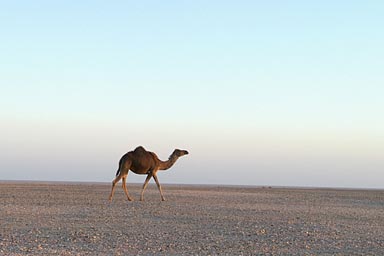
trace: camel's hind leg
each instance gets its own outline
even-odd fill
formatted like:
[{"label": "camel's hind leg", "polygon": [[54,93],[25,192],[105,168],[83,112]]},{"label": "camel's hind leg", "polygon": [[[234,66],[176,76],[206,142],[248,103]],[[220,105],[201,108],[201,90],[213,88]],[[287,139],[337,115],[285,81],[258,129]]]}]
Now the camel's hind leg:
[{"label": "camel's hind leg", "polygon": [[121,172],[112,182],[112,189],[109,197],[109,201],[113,201],[112,200],[114,193],[116,184],[119,182],[122,177]]},{"label": "camel's hind leg", "polygon": [[133,201],[133,198],[130,197],[128,192],[126,184],[126,180],[127,176],[123,176],[122,179],[122,186],[125,193],[127,197],[128,201]]}]

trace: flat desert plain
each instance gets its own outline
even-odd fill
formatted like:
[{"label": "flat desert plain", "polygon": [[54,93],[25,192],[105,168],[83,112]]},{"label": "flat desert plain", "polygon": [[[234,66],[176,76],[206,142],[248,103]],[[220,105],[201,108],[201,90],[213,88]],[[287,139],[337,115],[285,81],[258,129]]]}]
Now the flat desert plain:
[{"label": "flat desert plain", "polygon": [[[173,185],[163,185],[164,194],[167,201],[161,203],[158,188],[151,183],[145,194],[145,201],[128,202],[120,185],[117,187],[113,202],[108,202],[111,184],[99,184],[0,182],[0,255],[384,255],[384,190],[354,190],[278,188],[209,186]],[[129,193],[137,200],[140,196],[141,184],[128,184]]]}]

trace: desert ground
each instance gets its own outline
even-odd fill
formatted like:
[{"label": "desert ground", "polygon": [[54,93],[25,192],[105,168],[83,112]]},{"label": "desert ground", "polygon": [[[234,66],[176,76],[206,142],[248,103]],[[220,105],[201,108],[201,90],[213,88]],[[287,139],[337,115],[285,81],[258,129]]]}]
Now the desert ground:
[{"label": "desert ground", "polygon": [[[212,186],[172,185],[162,185],[166,201],[161,202],[157,187],[151,184],[145,194],[145,201],[128,202],[121,187],[117,187],[114,200],[109,203],[110,184],[95,184],[20,182],[9,182],[0,182],[0,255],[384,255],[384,190],[352,190]],[[130,193],[137,201],[140,197],[141,184],[128,184]]]}]

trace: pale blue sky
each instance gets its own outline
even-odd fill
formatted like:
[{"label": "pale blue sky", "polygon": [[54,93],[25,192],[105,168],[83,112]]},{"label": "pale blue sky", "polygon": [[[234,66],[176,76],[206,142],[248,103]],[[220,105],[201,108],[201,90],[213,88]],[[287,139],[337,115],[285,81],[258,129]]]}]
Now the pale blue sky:
[{"label": "pale blue sky", "polygon": [[[187,183],[384,188],[384,77],[383,73],[384,59],[384,1],[112,1],[9,1],[0,3],[0,180],[111,181],[121,155],[141,144],[165,160],[175,147],[190,150],[190,155],[181,159],[170,171],[159,174],[161,183]],[[145,177],[131,174],[128,181],[143,182]]]}]

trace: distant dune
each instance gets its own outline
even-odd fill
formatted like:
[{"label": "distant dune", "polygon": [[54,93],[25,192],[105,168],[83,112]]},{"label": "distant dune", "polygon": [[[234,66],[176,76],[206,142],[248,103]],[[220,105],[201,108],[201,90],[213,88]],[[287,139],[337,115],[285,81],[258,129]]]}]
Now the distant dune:
[{"label": "distant dune", "polygon": [[[128,202],[119,183],[113,202],[109,203],[110,184],[90,183],[85,184],[40,182],[0,182],[0,223],[0,255],[259,255],[384,255],[384,190],[297,189],[293,188],[274,188],[174,185],[163,185],[164,194],[167,201],[161,202],[157,188],[152,184],[148,188],[144,202],[137,201]],[[128,184],[129,193],[138,201],[140,195],[141,185]]]}]

